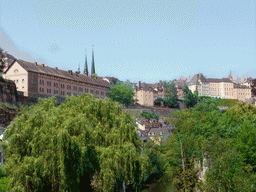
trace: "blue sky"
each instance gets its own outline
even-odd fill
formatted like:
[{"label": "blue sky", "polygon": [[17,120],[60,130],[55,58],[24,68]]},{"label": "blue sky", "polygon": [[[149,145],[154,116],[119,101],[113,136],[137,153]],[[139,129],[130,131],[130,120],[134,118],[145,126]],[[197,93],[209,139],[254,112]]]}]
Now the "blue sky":
[{"label": "blue sky", "polygon": [[95,72],[101,76],[112,76],[124,81],[128,79],[132,82],[140,81],[150,83],[158,82],[160,80],[168,80],[177,79],[181,76],[188,77],[201,72],[207,77],[223,78],[227,76],[231,70],[234,77],[250,76],[256,78],[256,0],[144,0],[133,1],[107,0],[97,0],[93,1],[77,0],[27,0],[23,1],[17,0],[0,0],[0,8],[1,47],[17,58],[32,62],[45,63],[47,66],[76,71],[79,63],[82,72],[84,68],[85,58],[85,49],[87,49],[87,57],[89,72],[91,72],[92,44],[94,45],[95,59]]}]

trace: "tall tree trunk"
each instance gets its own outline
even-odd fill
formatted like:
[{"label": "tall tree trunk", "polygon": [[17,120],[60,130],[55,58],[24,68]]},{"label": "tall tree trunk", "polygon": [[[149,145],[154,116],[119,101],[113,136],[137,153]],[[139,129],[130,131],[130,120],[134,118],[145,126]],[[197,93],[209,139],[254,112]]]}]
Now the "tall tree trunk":
[{"label": "tall tree trunk", "polygon": [[127,191],[126,190],[125,180],[123,180],[123,192]]},{"label": "tall tree trunk", "polygon": [[185,170],[184,161],[183,152],[182,145],[179,134],[178,135],[180,141],[181,147],[181,155],[182,159],[183,171]]}]

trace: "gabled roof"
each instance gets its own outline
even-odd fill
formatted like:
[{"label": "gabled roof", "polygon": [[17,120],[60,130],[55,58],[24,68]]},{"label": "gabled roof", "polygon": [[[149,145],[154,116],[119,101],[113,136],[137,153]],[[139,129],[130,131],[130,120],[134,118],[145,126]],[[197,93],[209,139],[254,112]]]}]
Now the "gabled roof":
[{"label": "gabled roof", "polygon": [[[38,64],[25,61],[21,60],[16,60],[25,70],[29,72],[33,72],[50,75],[64,78],[76,81],[84,82],[97,85],[104,86],[109,86],[109,84],[107,81],[103,80],[101,78],[91,77],[86,76],[88,75],[82,74],[77,74],[73,72],[71,75],[68,71],[67,71],[56,68],[49,67],[44,65],[45,64],[40,65]],[[9,68],[5,71],[7,72],[15,62],[13,62]]]},{"label": "gabled roof", "polygon": [[200,85],[199,80],[204,83],[208,83],[207,79],[204,77],[202,73],[198,73],[200,74],[195,74],[190,80],[188,83],[188,85]]}]

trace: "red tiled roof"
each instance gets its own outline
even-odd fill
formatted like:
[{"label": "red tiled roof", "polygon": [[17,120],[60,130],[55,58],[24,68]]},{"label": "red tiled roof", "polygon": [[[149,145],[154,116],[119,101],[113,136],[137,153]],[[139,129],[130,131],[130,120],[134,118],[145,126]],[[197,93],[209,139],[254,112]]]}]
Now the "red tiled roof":
[{"label": "red tiled roof", "polygon": [[67,71],[50,67],[46,66],[42,64],[42,65],[21,60],[17,60],[17,61],[26,71],[33,72],[41,73],[64,78],[77,81],[84,82],[97,85],[104,86],[108,86],[110,85],[108,82],[101,79],[97,79],[94,77],[92,78],[84,74],[77,74],[74,72],[71,74]]}]

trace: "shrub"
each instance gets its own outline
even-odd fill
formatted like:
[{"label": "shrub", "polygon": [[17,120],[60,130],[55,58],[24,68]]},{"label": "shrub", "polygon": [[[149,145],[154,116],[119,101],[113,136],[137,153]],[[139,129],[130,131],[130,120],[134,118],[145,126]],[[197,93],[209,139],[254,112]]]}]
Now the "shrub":
[{"label": "shrub", "polygon": [[150,118],[159,119],[159,115],[158,115],[155,113],[148,111],[143,111],[140,115],[140,117],[143,117],[149,119]]},{"label": "shrub", "polygon": [[0,190],[1,192],[5,192],[9,191],[9,178],[7,177],[2,177],[0,180]]}]

